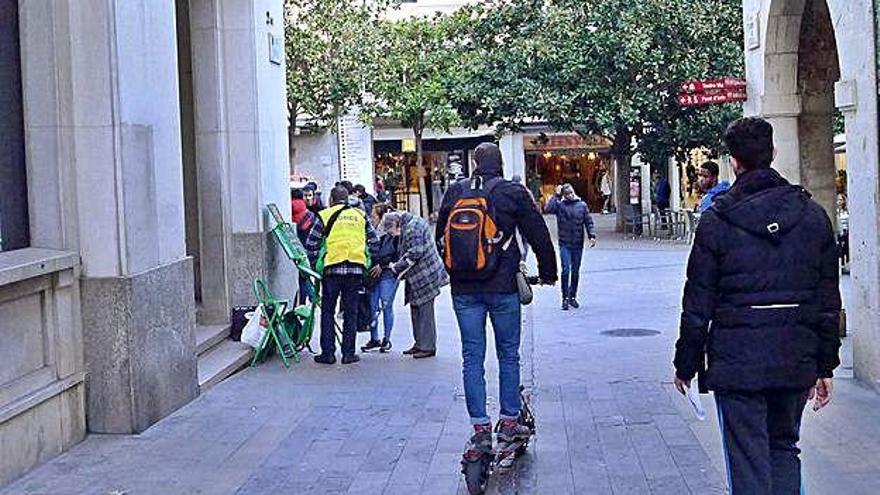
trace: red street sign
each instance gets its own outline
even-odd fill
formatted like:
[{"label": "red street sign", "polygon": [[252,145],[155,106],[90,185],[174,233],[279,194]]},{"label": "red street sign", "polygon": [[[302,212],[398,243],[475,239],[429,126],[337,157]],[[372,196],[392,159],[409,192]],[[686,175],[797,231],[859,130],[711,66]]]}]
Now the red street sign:
[{"label": "red street sign", "polygon": [[741,89],[746,88],[746,81],[741,78],[726,77],[722,79],[708,80],[698,81],[700,80],[688,81],[682,83],[680,90],[684,93],[692,94]]},{"label": "red street sign", "polygon": [[679,94],[678,99],[680,106],[699,106],[737,102],[747,101],[747,96],[746,92],[733,90],[734,91],[727,91],[711,93],[683,94]]}]

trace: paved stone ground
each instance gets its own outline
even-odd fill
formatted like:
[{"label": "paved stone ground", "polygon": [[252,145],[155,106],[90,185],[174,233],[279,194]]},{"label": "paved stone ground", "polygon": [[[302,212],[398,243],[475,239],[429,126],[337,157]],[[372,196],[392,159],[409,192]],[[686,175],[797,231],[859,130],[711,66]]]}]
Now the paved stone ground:
[{"label": "paved stone ground", "polygon": [[[434,360],[414,361],[398,353],[411,343],[407,310],[399,308],[394,355],[369,354],[356,366],[321,367],[307,360],[285,371],[277,360],[236,375],[139,436],[90,436],[85,442],[4,489],[0,494],[259,494],[263,493],[378,494],[464,494],[457,463],[469,429],[461,392],[459,346],[448,293],[438,299],[439,353]],[[580,311],[560,312],[557,289],[539,288],[535,304],[527,310],[527,331],[524,340],[524,380],[534,388],[534,402],[539,425],[537,440],[515,470],[492,487],[493,493],[686,494],[725,493],[720,444],[714,420],[696,421],[683,399],[670,387],[671,361],[686,252],[680,245],[607,241],[586,255]],[[804,425],[804,459],[808,494],[880,494],[880,397],[844,378],[838,380],[836,402],[821,414],[806,413]],[[638,338],[612,338],[600,332],[621,327],[657,330],[660,335]],[[490,396],[495,397],[497,371],[489,364]]]}]

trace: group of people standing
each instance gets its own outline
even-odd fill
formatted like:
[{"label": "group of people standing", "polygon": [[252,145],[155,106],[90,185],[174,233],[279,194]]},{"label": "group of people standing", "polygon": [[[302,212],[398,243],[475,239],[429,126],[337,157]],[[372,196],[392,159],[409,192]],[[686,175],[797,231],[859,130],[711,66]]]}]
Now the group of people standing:
[{"label": "group of people standing", "polygon": [[[411,308],[415,344],[404,353],[417,358],[427,358],[436,355],[436,327],[433,303],[443,285],[448,284],[448,277],[435,250],[429,226],[425,220],[405,212],[394,211],[389,204],[377,201],[363,186],[341,181],[330,191],[329,206],[323,207],[317,187],[309,183],[304,189],[292,191],[292,215],[299,237],[316,269],[321,273],[321,320],[320,339],[321,353],[314,358],[317,363],[332,364],[336,363],[336,307],[340,306],[343,317],[341,346],[343,365],[360,361],[356,353],[356,335],[359,330],[369,329],[372,338],[361,350],[387,352],[392,348],[391,338],[394,322],[393,304],[400,281],[405,281],[405,301]],[[301,277],[299,298],[302,303],[315,292],[307,279]],[[379,339],[380,314],[384,329],[383,339]]]},{"label": "group of people standing", "polygon": [[[704,165],[699,176],[705,198],[688,266],[679,337],[675,347],[674,384],[684,395],[698,375],[700,391],[715,391],[731,492],[761,495],[793,495],[802,491],[798,442],[802,413],[809,399],[817,411],[831,402],[833,372],[838,365],[840,300],[836,242],[829,217],[802,187],[792,185],[770,167],[774,157],[773,128],[761,118],[744,118],[731,123],[724,136],[737,180],[732,186],[719,182],[717,166]],[[306,246],[323,272],[324,296],[319,363],[335,363],[334,322],[335,306],[341,294],[344,313],[343,363],[355,362],[356,293],[373,279],[373,333],[364,350],[391,350],[392,303],[399,279],[406,281],[406,302],[411,306],[415,344],[408,352],[418,358],[433,356],[437,350],[433,303],[443,285],[451,283],[452,300],[462,342],[462,373],[467,408],[474,430],[463,459],[478,459],[498,446],[509,445],[532,434],[519,419],[521,407],[519,354],[521,325],[521,301],[518,280],[526,244],[538,261],[538,284],[554,285],[558,278],[555,250],[541,211],[530,192],[520,183],[503,179],[500,149],[487,142],[474,150],[475,174],[451,185],[442,200],[434,236],[425,220],[378,203],[367,217],[362,190],[341,183],[331,191],[329,207],[310,217],[311,205],[294,203],[293,212]],[[565,184],[558,187],[544,210],[558,218],[563,309],[577,308],[578,267],[586,241],[595,246],[596,231],[585,203]],[[487,409],[485,370],[487,319],[492,320],[499,366],[500,421],[493,427]],[[385,335],[380,341],[375,315],[385,311]],[[478,243],[461,250],[476,232]]]}]

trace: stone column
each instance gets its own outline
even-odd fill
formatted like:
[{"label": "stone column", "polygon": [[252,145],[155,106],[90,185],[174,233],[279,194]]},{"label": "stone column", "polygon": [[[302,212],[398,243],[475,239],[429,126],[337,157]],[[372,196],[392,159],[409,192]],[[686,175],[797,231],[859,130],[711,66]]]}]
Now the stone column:
[{"label": "stone column", "polygon": [[670,157],[668,161],[668,181],[671,189],[670,198],[671,198],[670,207],[672,211],[677,211],[681,210],[682,197],[681,196],[681,176],[680,167],[675,157]]},{"label": "stone column", "polygon": [[774,130],[774,142],[776,149],[776,156],[772,166],[791,182],[797,184],[802,183],[801,164],[801,151],[798,120],[801,113],[801,103],[798,95],[786,95],[770,94],[763,97],[763,117],[770,122]]},{"label": "stone column", "polygon": [[[266,203],[275,203],[289,219],[289,167],[283,39],[283,0],[190,0],[196,127],[197,166],[199,170],[202,232],[202,289],[206,315],[221,319],[228,315],[230,306],[253,303],[252,282],[256,277],[266,278],[276,295],[292,298],[296,289],[295,269],[279,248],[270,231],[273,225],[265,210]],[[272,53],[270,42],[279,43],[280,52]]]},{"label": "stone column", "polygon": [[55,31],[68,39],[70,54],[61,70],[70,78],[61,82],[62,137],[72,163],[75,194],[75,233],[82,260],[81,290],[84,346],[87,374],[87,418],[90,431],[105,433],[137,433],[197,396],[192,266],[185,254],[181,155],[174,4],[171,0],[103,0],[62,4],[56,13],[68,29]]}]

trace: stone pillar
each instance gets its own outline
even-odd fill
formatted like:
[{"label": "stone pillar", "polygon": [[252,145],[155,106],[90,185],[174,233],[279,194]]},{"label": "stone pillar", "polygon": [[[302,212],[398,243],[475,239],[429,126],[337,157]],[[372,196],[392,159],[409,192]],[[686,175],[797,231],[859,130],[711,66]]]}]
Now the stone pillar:
[{"label": "stone pillar", "polygon": [[671,189],[670,198],[670,207],[672,211],[677,211],[681,210],[682,197],[681,196],[681,170],[676,158],[670,157],[668,161],[668,180]]},{"label": "stone pillar", "polygon": [[181,156],[174,4],[172,0],[105,0],[58,5],[69,30],[59,32],[69,37],[69,86],[62,87],[70,99],[62,98],[62,131],[74,169],[76,235],[82,262],[81,291],[84,346],[87,375],[87,418],[90,431],[105,433],[137,433],[197,396],[192,265],[185,253]]},{"label": "stone pillar", "polygon": [[523,138],[523,134],[518,133],[506,134],[502,136],[499,142],[499,146],[502,152],[504,168],[504,176],[509,179],[516,175],[523,177],[523,184],[527,183],[527,179]]},{"label": "stone pillar", "polygon": [[[202,291],[206,315],[221,319],[228,317],[230,306],[253,303],[252,282],[256,277],[266,278],[276,295],[292,298],[296,288],[295,270],[271,235],[272,222],[264,210],[267,203],[276,203],[284,215],[289,218],[289,166],[283,38],[283,0],[190,0],[190,7],[196,123],[196,141],[202,228]],[[271,52],[272,40],[281,51]]]},{"label": "stone pillar", "polygon": [[776,149],[776,156],[772,166],[791,182],[798,184],[802,183],[801,167],[800,160],[801,155],[798,120],[801,112],[800,98],[796,95],[765,95],[763,105],[764,110],[763,117],[770,122],[774,130],[774,142]]}]

